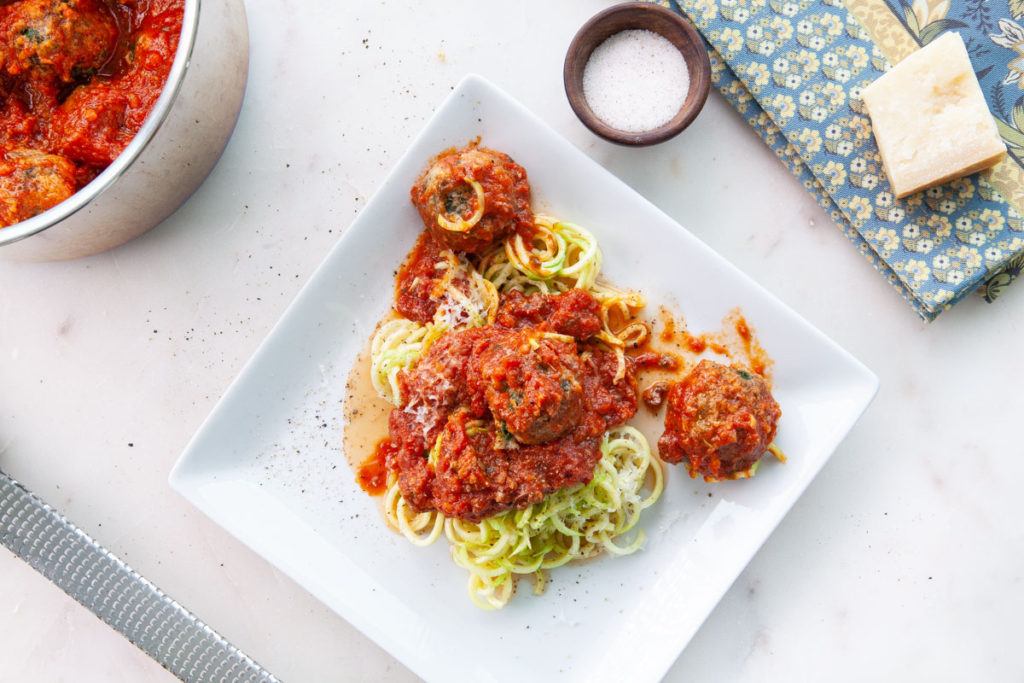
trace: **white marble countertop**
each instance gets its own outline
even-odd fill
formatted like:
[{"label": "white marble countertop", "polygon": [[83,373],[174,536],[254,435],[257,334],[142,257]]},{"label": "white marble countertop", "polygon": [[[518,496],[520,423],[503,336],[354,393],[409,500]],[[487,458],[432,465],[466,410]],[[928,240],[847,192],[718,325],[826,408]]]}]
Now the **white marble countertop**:
[{"label": "white marble countertop", "polygon": [[[1024,543],[1017,486],[1024,478],[1024,448],[1019,435],[1020,339],[1024,331],[1024,285],[1017,284],[992,306],[973,296],[926,325],[841,234],[744,122],[714,92],[697,122],[681,136],[651,149],[625,149],[601,142],[577,123],[560,83],[563,53],[577,27],[609,2],[589,0],[554,2],[259,2],[247,2],[252,50],[247,94],[236,131],[219,165],[193,198],[163,225],[122,248],[92,258],[53,264],[0,264],[0,466],[285,681],[410,681],[416,675],[172,492],[166,475],[201,421],[445,95],[469,71],[497,84],[868,365],[882,380],[877,398],[794,508],[754,558],[671,669],[666,681],[1018,680],[1022,668],[1015,655],[1024,605]],[[0,681],[168,681],[169,674],[5,550],[0,550]]]}]

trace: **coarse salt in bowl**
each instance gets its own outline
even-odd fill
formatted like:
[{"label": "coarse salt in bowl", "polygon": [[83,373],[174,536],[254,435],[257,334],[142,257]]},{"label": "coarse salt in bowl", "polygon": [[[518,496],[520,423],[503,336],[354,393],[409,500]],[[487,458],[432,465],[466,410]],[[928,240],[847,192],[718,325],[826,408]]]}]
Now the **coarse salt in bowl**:
[{"label": "coarse salt in bowl", "polygon": [[627,29],[611,35],[593,50],[584,68],[583,81],[584,95],[591,109],[598,118],[614,128],[631,133],[646,132],[667,124],[681,110],[689,88],[689,72],[682,55],[671,42],[656,32],[642,29]]},{"label": "coarse salt in bowl", "polygon": [[596,15],[583,26],[573,40],[567,54],[563,73],[566,92],[571,106],[582,122],[599,136],[615,143],[636,146],[655,144],[675,136],[689,125],[703,106],[710,87],[710,63],[700,35],[681,15],[656,5],[641,3],[628,3],[612,7]]}]

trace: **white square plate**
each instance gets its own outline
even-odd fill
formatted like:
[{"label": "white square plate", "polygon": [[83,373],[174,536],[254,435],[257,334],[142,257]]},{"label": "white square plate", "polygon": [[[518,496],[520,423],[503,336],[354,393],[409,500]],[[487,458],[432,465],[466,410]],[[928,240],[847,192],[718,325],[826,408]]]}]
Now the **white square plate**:
[{"label": "white square plate", "polygon": [[[658,680],[871,401],[878,381],[869,370],[501,91],[477,76],[468,76],[452,93],[263,343],[188,446],[170,476],[171,485],[205,513],[307,589],[424,678],[437,681]],[[774,361],[774,393],[783,410],[777,442],[788,456],[788,464],[762,467],[754,479],[710,485],[690,479],[682,468],[672,468],[661,500],[640,519],[648,537],[644,551],[624,558],[604,558],[552,571],[549,592],[537,598],[526,588],[505,609],[488,613],[473,606],[466,593],[466,573],[450,560],[445,539],[424,550],[387,529],[375,502],[358,488],[342,450],[344,384],[356,356],[391,303],[393,273],[423,227],[407,192],[430,158],[447,147],[463,145],[479,136],[485,145],[508,153],[528,171],[535,209],[586,226],[597,236],[605,255],[604,274],[616,285],[645,293],[652,309],[663,304],[683,316],[693,332],[717,330],[727,311],[739,305]]]}]

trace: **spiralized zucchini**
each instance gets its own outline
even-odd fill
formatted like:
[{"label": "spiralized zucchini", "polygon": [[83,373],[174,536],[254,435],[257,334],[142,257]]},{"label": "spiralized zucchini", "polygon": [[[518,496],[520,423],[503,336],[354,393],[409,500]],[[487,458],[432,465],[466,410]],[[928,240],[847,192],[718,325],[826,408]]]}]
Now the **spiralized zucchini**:
[{"label": "spiralized zucchini", "polygon": [[371,381],[379,396],[396,406],[402,405],[397,377],[399,371],[410,368],[418,361],[429,345],[438,335],[432,334],[435,330],[430,326],[403,318],[398,318],[386,322],[379,326],[371,342]]},{"label": "spiralized zucchini", "polygon": [[478,267],[485,278],[493,282],[501,293],[516,290],[527,294],[538,292],[548,294],[566,291],[572,288],[592,289],[602,266],[602,254],[595,237],[582,227],[547,216],[536,215],[534,222],[536,235],[532,244],[527,244],[518,233],[507,239],[484,256]]},{"label": "spiralized zucchini", "polygon": [[641,512],[657,500],[663,489],[663,466],[642,434],[632,426],[622,425],[606,431],[601,444],[601,458],[590,483],[562,489],[526,509],[509,511],[475,523],[457,519],[445,518],[438,512],[415,513],[404,503],[395,478],[391,477],[385,500],[385,512],[390,523],[415,545],[428,545],[438,538],[442,527],[451,544],[453,561],[470,572],[468,591],[474,603],[483,609],[496,609],[504,606],[513,597],[517,575],[533,574],[535,593],[542,593],[547,582],[546,571],[574,560],[592,557],[603,551],[618,555],[628,555],[641,549],[645,538],[642,529],[633,533]]}]

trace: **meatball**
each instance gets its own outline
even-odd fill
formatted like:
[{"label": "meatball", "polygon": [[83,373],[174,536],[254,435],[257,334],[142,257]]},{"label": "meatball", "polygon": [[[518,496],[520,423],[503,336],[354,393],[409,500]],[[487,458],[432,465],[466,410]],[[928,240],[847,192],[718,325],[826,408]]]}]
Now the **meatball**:
[{"label": "meatball", "polygon": [[133,34],[125,52],[126,69],[125,77],[146,83],[151,87],[132,87],[142,97],[151,100],[143,108],[147,110],[152,108],[152,104],[158,96],[166,79],[176,54],[182,22],[182,0],[151,0],[147,11],[143,14],[141,24]]},{"label": "meatball", "polygon": [[488,407],[495,420],[520,442],[526,444],[546,443],[564,435],[573,429],[580,420],[583,408],[579,358],[573,341],[525,330],[492,337],[485,347],[478,350],[478,367]]},{"label": "meatball", "polygon": [[50,137],[54,148],[61,153],[82,163],[103,167],[111,164],[133,138],[134,132],[128,121],[131,105],[131,99],[128,93],[110,82],[96,82],[76,88],[68,98],[54,111],[50,124]]},{"label": "meatball", "polygon": [[503,295],[496,319],[496,325],[509,328],[520,328],[529,327],[546,330],[571,336],[580,341],[584,341],[600,332],[602,326],[601,317],[601,305],[592,294],[584,290],[575,288],[566,292],[557,294],[547,294],[537,293],[526,295],[515,289]]},{"label": "meatball", "polygon": [[150,3],[139,27],[132,33],[118,74],[109,79],[97,79],[76,88],[54,112],[51,120],[49,138],[54,149],[78,162],[103,168],[110,164],[121,154],[141,128],[160,95],[175,56],[181,22],[181,4],[166,1]]},{"label": "meatball", "polygon": [[0,227],[11,225],[41,213],[71,196],[76,190],[76,166],[63,157],[31,149],[19,148],[7,152],[0,160]]},{"label": "meatball", "polygon": [[7,73],[15,75],[41,68],[48,68],[62,81],[66,83],[85,78],[97,72],[113,55],[119,35],[116,20],[106,6],[98,0],[23,0],[3,8],[0,18],[0,61]]},{"label": "meatball", "polygon": [[530,191],[525,170],[504,153],[472,145],[462,149],[440,154],[411,188],[411,199],[430,233],[440,243],[456,251],[480,253],[512,233],[533,234],[533,216],[529,205]]},{"label": "meatball", "polygon": [[486,328],[468,328],[445,333],[433,343],[411,371],[399,373],[400,394],[405,408],[412,411],[417,404],[429,404],[434,410],[443,411],[451,410],[458,405],[476,404],[475,414],[482,414],[484,409],[482,401],[474,401],[474,391],[466,382],[467,367],[472,365],[470,358],[477,346],[484,343],[492,336],[492,331]]},{"label": "meatball", "polygon": [[470,420],[465,412],[456,412],[449,417],[429,457],[433,464],[435,475],[432,485],[433,502],[423,505],[420,499],[410,503],[416,509],[437,509],[445,515],[475,522],[510,509],[521,509],[543,500],[545,496],[563,487],[590,481],[600,454],[596,438],[577,445],[569,438],[562,448],[554,449],[548,445],[526,446],[511,446],[504,440],[499,427],[489,420]]},{"label": "meatball", "polygon": [[665,462],[674,463],[685,462],[693,478],[700,474],[708,481],[743,477],[766,451],[774,438],[781,411],[764,379],[743,369],[724,365],[703,359],[690,374],[671,388],[668,395],[664,432],[658,443],[660,456]]},{"label": "meatball", "polygon": [[16,78],[5,74],[0,67],[0,149],[7,150],[19,148],[38,148],[46,145],[41,139],[49,120],[51,111],[58,106],[60,90],[58,81],[50,74],[35,73]]}]

